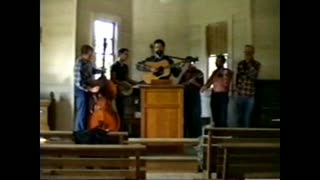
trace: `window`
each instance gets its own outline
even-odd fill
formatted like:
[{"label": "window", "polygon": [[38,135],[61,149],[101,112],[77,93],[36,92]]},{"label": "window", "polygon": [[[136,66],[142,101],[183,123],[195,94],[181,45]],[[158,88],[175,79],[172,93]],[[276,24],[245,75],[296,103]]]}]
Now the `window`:
[{"label": "window", "polygon": [[[98,20],[94,21],[94,47],[96,55],[96,60],[95,64],[97,68],[101,68],[103,65],[103,54],[102,56],[103,50],[103,41],[105,37],[107,40],[107,46],[105,54],[105,63],[104,65],[106,69],[106,76],[109,80],[110,78],[110,68],[113,63],[115,59],[115,44],[116,24],[113,22]],[[100,77],[100,75],[96,75],[96,78]]]},{"label": "window", "polygon": [[[217,55],[215,54],[211,54],[208,59],[208,77],[210,77],[210,76],[215,69],[216,71],[216,59]],[[226,61],[224,65],[225,68],[229,67],[228,66],[228,61]],[[222,54],[224,55],[227,60],[228,58],[228,54]]]}]

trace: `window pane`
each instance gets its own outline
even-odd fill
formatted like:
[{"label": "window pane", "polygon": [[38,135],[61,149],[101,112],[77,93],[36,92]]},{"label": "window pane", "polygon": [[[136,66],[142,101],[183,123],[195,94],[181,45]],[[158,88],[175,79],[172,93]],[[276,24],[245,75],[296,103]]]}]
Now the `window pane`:
[{"label": "window pane", "polygon": [[102,54],[103,52],[103,41],[105,37],[107,39],[107,43],[106,54],[113,54],[113,46],[112,42],[113,36],[114,24],[109,22],[100,21],[96,20],[98,21],[95,21],[94,34],[95,32],[94,36],[95,44],[94,43],[95,48],[95,52],[98,53]]},{"label": "window pane", "polygon": [[102,66],[102,55],[100,54],[96,54],[96,66],[97,68],[101,68]]},{"label": "window pane", "polygon": [[214,70],[216,70],[216,64],[215,66],[216,59],[216,55],[210,55],[208,65],[209,65],[208,72],[208,77],[211,75]]},{"label": "window pane", "polygon": [[111,55],[106,55],[105,64],[106,67],[108,68],[113,64],[114,60],[113,56]]},{"label": "window pane", "polygon": [[110,22],[107,22],[96,20],[94,24],[94,30],[95,36],[97,36],[103,39],[104,38],[109,38],[109,39],[113,38],[113,36],[114,24]]},{"label": "window pane", "polygon": [[[103,64],[102,63],[103,43],[104,38],[108,39],[107,40],[107,45],[105,59],[105,65],[106,71],[105,75],[109,78],[110,78],[110,67],[114,61],[113,55],[114,51],[114,48],[112,43],[114,32],[114,23],[106,21],[95,20],[94,25],[94,44],[96,56],[96,66],[97,68],[101,68]],[[100,75],[96,75],[96,77],[100,77]]]},{"label": "window pane", "polygon": [[107,43],[106,54],[111,54],[109,55],[113,54],[113,48],[112,39],[107,39]]}]

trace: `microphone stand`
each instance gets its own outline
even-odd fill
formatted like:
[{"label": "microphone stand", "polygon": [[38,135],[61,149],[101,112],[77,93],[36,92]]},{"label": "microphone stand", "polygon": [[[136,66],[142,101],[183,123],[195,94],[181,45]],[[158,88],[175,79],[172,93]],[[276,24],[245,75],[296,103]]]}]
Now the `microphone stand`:
[{"label": "microphone stand", "polygon": [[105,37],[103,40],[103,50],[102,57],[103,55],[102,60],[102,68],[101,68],[103,72],[101,74],[102,77],[105,73],[104,70],[105,72],[105,56],[106,52],[105,54],[107,46],[107,41],[106,43],[107,39]]}]

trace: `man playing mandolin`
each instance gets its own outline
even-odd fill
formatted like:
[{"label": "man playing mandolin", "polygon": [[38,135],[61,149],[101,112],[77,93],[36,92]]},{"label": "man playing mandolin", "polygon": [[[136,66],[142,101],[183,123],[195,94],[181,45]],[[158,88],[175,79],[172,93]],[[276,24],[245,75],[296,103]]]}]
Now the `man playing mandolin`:
[{"label": "man playing mandolin", "polygon": [[120,129],[123,131],[127,131],[126,124],[124,121],[124,115],[125,97],[126,95],[122,93],[127,89],[131,89],[133,85],[135,85],[139,83],[133,80],[129,77],[129,69],[127,64],[125,64],[129,56],[129,50],[125,48],[122,48],[118,50],[118,59],[111,67],[111,79],[118,87],[118,91],[116,101],[116,105],[118,113],[120,117],[122,127]]},{"label": "man playing mandolin", "polygon": [[200,136],[201,134],[201,130],[202,126],[201,121],[201,105],[200,90],[204,83],[203,73],[201,70],[197,69],[195,65],[191,64],[189,64],[187,71],[183,74],[179,82],[179,84],[184,85],[184,113],[185,121],[184,125],[185,133],[185,137],[190,138],[196,138]]},{"label": "man playing mandolin", "polygon": [[139,71],[150,72],[146,78],[144,78],[144,81],[149,84],[150,83],[152,79],[169,79],[171,75],[171,71],[170,69],[171,65],[175,62],[169,57],[164,54],[165,48],[165,43],[162,39],[158,39],[154,41],[153,46],[154,55],[145,59],[146,60],[141,61],[137,63],[137,68]]}]

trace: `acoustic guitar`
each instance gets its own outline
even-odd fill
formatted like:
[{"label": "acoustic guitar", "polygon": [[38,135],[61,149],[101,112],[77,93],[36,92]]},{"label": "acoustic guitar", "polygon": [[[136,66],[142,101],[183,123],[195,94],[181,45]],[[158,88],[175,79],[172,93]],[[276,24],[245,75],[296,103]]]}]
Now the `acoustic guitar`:
[{"label": "acoustic guitar", "polygon": [[[186,57],[187,58],[182,58],[171,56],[169,57],[173,58],[182,60],[183,61],[170,65],[168,61],[166,60],[165,59],[158,62],[147,62],[143,64],[138,64],[138,66],[141,66],[145,68],[143,69],[149,69],[149,72],[146,72],[143,77],[144,82],[147,84],[151,84],[152,80],[158,80],[165,77],[169,77],[170,76],[172,72],[171,71],[172,67],[177,67],[181,68],[188,63],[194,62],[198,61],[198,57],[194,58],[190,56]],[[152,68],[156,69],[156,72],[151,72],[150,69]]]},{"label": "acoustic guitar", "polygon": [[143,64],[138,64],[138,66],[142,66],[148,68],[146,69],[150,69],[152,68],[156,69],[156,72],[151,72],[151,70],[147,70],[150,72],[146,72],[143,77],[144,82],[147,84],[151,84],[151,81],[154,80],[158,80],[164,77],[167,77],[171,75],[171,67],[175,65],[170,65],[167,60],[162,60],[158,62],[147,62]]}]

